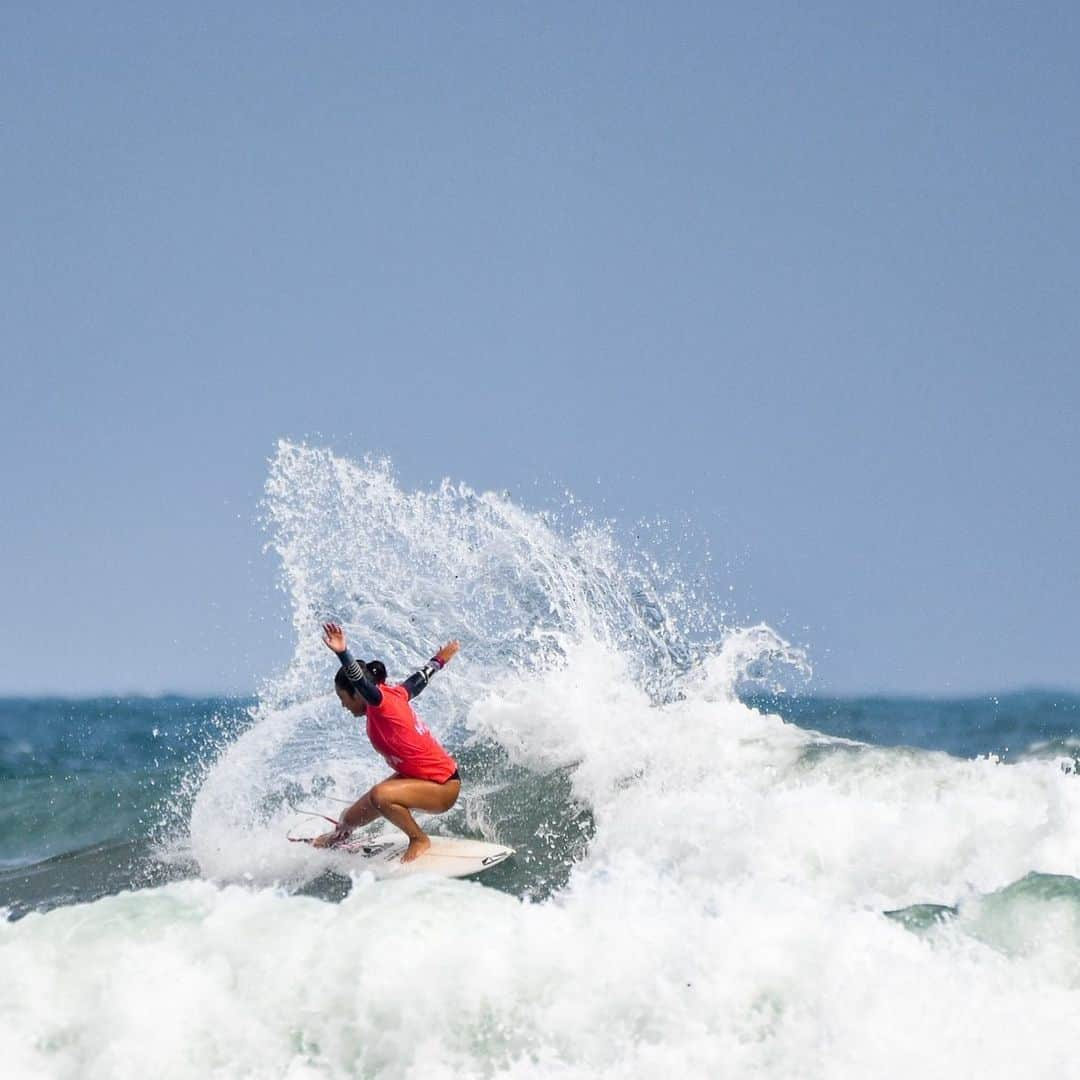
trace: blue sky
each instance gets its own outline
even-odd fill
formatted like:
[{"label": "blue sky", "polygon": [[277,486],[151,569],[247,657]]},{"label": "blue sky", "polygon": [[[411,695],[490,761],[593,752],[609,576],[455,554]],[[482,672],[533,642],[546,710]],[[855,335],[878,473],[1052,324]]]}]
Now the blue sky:
[{"label": "blue sky", "polygon": [[279,437],[305,438],[347,455],[389,454],[406,486],[429,486],[447,475],[476,487],[507,489],[529,506],[564,486],[629,530],[639,517],[686,518],[713,549],[721,591],[740,618],[766,620],[810,649],[820,690],[954,692],[1034,685],[1078,687],[1080,227],[1080,17],[1075,5],[794,5],[637,4],[155,5],[7,5],[1,15],[3,233],[0,428],[2,475],[0,693],[247,689],[291,654],[284,605],[256,516],[267,461]]}]

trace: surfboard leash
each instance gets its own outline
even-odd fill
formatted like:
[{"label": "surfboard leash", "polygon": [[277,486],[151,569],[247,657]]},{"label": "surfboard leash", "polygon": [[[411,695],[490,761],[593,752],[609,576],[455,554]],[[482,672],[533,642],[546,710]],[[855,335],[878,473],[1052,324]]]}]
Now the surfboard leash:
[{"label": "surfboard leash", "polygon": [[[341,828],[342,824],[340,821],[321,813],[304,810],[295,806],[295,805],[287,800],[286,801],[292,811],[298,814],[320,818],[328,822],[337,828]],[[301,842],[311,844],[317,837],[295,837],[291,835],[292,831],[291,828],[287,833],[287,839],[291,842]]]}]

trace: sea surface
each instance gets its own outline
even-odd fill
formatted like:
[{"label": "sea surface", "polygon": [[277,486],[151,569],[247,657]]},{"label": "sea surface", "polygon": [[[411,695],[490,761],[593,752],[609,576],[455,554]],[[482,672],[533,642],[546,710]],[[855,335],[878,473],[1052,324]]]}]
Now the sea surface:
[{"label": "sea surface", "polygon": [[[0,1052],[4,1077],[652,1077],[1080,1077],[1080,695],[1030,690],[965,698],[825,697],[813,691],[812,659],[767,627],[702,613],[702,587],[665,558],[663,537],[647,551],[622,547],[609,529],[571,515],[561,521],[458,485],[405,493],[386,462],[354,462],[283,442],[267,483],[267,523],[295,618],[296,650],[290,665],[245,700],[162,698],[0,700]],[[462,653],[419,699],[417,709],[458,758],[465,783],[459,804],[430,828],[512,844],[518,855],[471,882],[417,876],[380,883],[286,837],[319,827],[305,812],[333,814],[387,771],[330,691],[335,662],[317,638],[320,619],[342,620],[358,655],[384,657],[392,676],[403,677],[451,635],[462,639]]]}]

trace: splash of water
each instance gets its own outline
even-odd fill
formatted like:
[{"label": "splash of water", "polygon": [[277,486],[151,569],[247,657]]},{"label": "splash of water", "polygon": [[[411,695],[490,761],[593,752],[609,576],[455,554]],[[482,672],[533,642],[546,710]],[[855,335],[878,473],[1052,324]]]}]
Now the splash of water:
[{"label": "splash of water", "polygon": [[500,493],[477,491],[445,480],[432,491],[406,492],[396,483],[388,460],[373,458],[358,464],[304,445],[282,442],[271,465],[265,505],[272,547],[281,559],[284,587],[291,601],[298,646],[288,675],[265,689],[273,704],[307,696],[325,675],[326,660],[313,629],[322,618],[335,617],[345,625],[361,654],[384,656],[391,667],[406,671],[448,635],[459,636],[465,647],[457,670],[473,681],[507,671],[541,671],[564,659],[569,646],[588,639],[627,655],[635,675],[658,694],[701,655],[684,630],[700,613],[685,597],[664,596],[661,568],[645,556],[619,547],[610,528],[585,520],[565,534],[552,514],[529,513]]},{"label": "splash of water", "polygon": [[[431,491],[403,491],[385,458],[355,463],[318,448],[282,441],[270,466],[264,513],[291,606],[297,646],[288,670],[263,686],[255,726],[227,752],[203,783],[192,819],[192,838],[205,870],[227,876],[233,858],[250,875],[254,843],[261,873],[284,874],[297,856],[284,857],[277,842],[289,803],[316,795],[347,800],[379,778],[381,767],[345,723],[327,691],[334,664],[319,639],[318,626],[328,618],[343,623],[355,654],[383,659],[393,677],[402,678],[450,636],[461,639],[462,654],[425,694],[421,710],[440,736],[482,763],[463,803],[468,825],[496,821],[492,800],[509,785],[520,788],[529,778],[592,760],[575,724],[548,726],[546,736],[560,732],[558,753],[536,756],[545,739],[524,716],[493,729],[484,706],[493,696],[508,700],[551,679],[559,690],[585,681],[594,686],[620,685],[648,706],[673,701],[700,682],[709,694],[731,697],[740,679],[753,678],[774,684],[782,671],[808,674],[805,656],[765,626],[726,630],[670,565],[660,565],[655,552],[621,547],[611,527],[574,511],[570,525],[557,515],[528,512],[500,493],[480,493],[445,480]],[[547,785],[546,821],[565,817],[566,784]],[[534,761],[516,751],[524,740],[532,745]],[[563,830],[555,830],[550,847],[569,842]],[[576,798],[587,806],[590,796],[579,783]],[[231,839],[243,834],[244,850]]]}]

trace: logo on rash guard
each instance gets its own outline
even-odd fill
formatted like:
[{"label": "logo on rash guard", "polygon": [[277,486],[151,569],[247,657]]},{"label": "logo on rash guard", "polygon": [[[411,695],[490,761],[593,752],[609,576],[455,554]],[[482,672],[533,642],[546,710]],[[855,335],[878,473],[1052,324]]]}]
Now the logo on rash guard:
[{"label": "logo on rash guard", "polygon": [[423,736],[427,735],[429,731],[428,727],[417,717],[415,724],[415,729],[417,733]]}]

